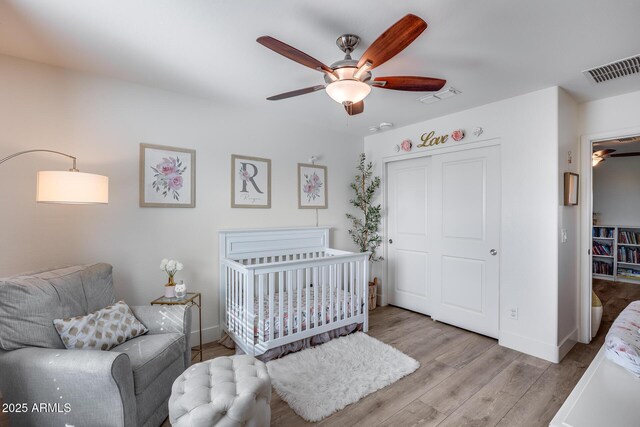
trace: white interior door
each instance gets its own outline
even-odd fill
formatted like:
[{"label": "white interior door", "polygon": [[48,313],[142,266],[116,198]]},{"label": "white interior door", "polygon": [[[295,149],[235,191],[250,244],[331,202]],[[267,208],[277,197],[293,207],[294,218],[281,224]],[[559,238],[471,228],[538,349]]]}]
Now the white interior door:
[{"label": "white interior door", "polygon": [[428,188],[431,158],[427,157],[389,163],[387,171],[387,225],[388,229],[387,258],[388,297],[390,304],[426,314],[431,314],[431,297],[429,289],[429,276],[431,260],[429,235],[428,234]]},{"label": "white interior door", "polygon": [[432,318],[492,337],[498,337],[499,319],[500,197],[500,146],[493,146],[433,156],[432,163],[431,210],[433,247],[431,268],[433,289]]}]

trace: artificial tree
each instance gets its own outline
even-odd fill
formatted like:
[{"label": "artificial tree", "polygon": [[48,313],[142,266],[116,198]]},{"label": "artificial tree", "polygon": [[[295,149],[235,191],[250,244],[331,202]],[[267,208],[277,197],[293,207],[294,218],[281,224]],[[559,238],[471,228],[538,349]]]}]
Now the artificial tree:
[{"label": "artificial tree", "polygon": [[351,221],[351,228],[347,231],[361,252],[370,252],[369,261],[378,261],[384,259],[376,254],[377,248],[381,245],[382,239],[378,232],[381,218],[381,205],[372,205],[372,201],[380,185],[380,178],[377,176],[373,176],[373,167],[372,162],[366,162],[366,156],[363,152],[359,157],[359,162],[356,168],[358,172],[350,186],[355,193],[355,197],[349,202],[362,212],[363,218],[357,217],[351,214],[346,214],[347,218]]}]

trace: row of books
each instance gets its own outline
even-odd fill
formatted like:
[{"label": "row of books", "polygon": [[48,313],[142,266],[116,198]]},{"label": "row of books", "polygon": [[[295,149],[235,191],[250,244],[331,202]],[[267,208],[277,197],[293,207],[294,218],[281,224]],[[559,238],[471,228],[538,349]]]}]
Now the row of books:
[{"label": "row of books", "polygon": [[609,238],[613,238],[614,230],[613,228],[612,228],[593,227],[595,228],[592,228],[592,236],[594,237]]},{"label": "row of books", "polygon": [[640,248],[620,247],[618,249],[618,261],[621,262],[637,263],[640,264]]},{"label": "row of books", "polygon": [[640,244],[640,232],[624,231],[619,231],[618,238],[618,243],[635,244]]},{"label": "row of books", "polygon": [[593,274],[608,275],[613,275],[613,264],[601,261],[593,261]]},{"label": "row of books", "polygon": [[612,249],[610,244],[605,244],[595,241],[593,241],[592,247],[592,251],[594,255],[601,255],[612,256]]},{"label": "row of books", "polygon": [[631,268],[625,268],[619,267],[617,271],[617,275],[622,276],[623,276],[634,279],[640,279],[640,270]]}]

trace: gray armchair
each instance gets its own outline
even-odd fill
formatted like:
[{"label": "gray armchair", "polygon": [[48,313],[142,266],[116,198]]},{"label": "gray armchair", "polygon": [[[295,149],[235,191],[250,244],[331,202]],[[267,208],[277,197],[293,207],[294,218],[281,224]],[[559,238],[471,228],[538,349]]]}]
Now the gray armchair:
[{"label": "gray armchair", "polygon": [[26,409],[26,412],[10,412],[10,426],[159,426],[168,415],[167,404],[173,382],[190,363],[190,310],[182,306],[147,306],[131,307],[136,317],[149,329],[148,333],[125,342],[109,351],[89,350],[66,350],[53,325],[53,319],[88,314],[115,302],[112,285],[112,267],[104,263],[88,266],[75,266],[62,269],[0,279],[0,390],[6,403],[13,403],[15,409]]}]

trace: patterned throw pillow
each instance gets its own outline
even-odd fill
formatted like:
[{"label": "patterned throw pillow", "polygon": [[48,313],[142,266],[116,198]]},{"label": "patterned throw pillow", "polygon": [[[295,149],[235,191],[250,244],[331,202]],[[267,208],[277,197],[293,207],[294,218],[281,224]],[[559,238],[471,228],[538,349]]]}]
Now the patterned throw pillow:
[{"label": "patterned throw pillow", "polygon": [[87,315],[54,320],[54,325],[64,344],[67,349],[85,349],[108,350],[130,339],[148,332],[147,328],[134,316],[129,307],[124,301],[120,301],[115,304]]}]

